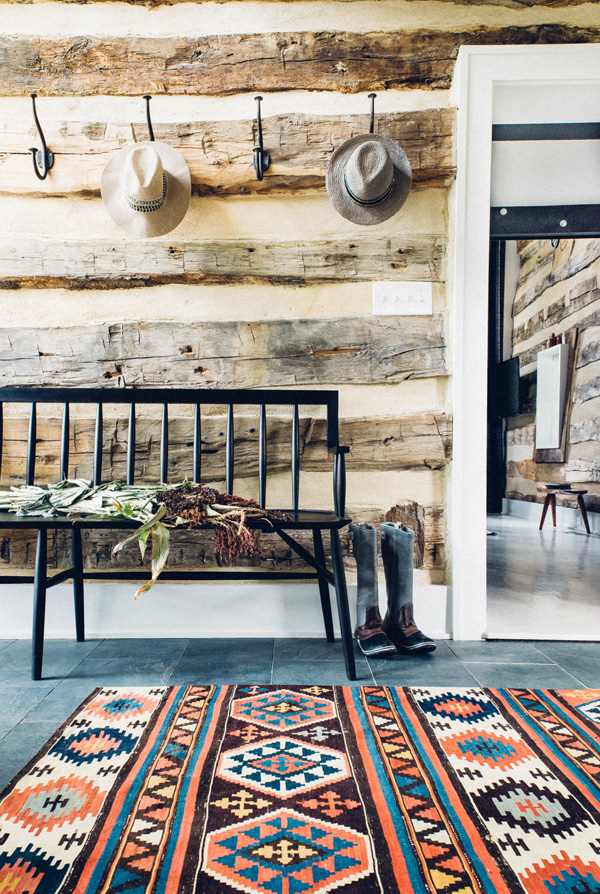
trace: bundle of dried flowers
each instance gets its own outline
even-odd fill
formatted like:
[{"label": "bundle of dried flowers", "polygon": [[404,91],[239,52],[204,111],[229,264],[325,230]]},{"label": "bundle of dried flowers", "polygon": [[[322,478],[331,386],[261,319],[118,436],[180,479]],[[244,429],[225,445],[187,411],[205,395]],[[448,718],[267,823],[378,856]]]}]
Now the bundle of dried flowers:
[{"label": "bundle of dried flowers", "polygon": [[186,480],[176,485],[126,485],[115,481],[95,486],[85,479],[63,480],[46,488],[30,485],[22,485],[0,493],[0,508],[22,515],[41,515],[45,517],[64,515],[139,521],[140,525],[132,534],[114,546],[113,555],[137,541],[143,558],[149,535],[152,543],[151,579],[138,590],[136,595],[147,592],[155,582],[167,561],[170,545],[169,529],[182,525],[194,528],[213,528],[216,536],[215,550],[218,563],[231,565],[238,557],[255,555],[258,550],[258,534],[247,527],[246,522],[249,518],[263,518],[267,520],[285,520],[293,517],[287,512],[263,509],[255,501],[221,493],[213,488],[193,484]]}]

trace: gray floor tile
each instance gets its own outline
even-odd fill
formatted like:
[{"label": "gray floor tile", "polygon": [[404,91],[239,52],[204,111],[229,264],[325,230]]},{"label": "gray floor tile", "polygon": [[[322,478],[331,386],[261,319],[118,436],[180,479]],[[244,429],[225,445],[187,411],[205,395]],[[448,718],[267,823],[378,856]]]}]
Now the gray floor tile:
[{"label": "gray floor tile", "polygon": [[564,669],[556,665],[528,664],[511,664],[486,662],[478,663],[473,662],[468,665],[469,670],[482,686],[493,688],[530,688],[551,689],[555,688],[564,689],[581,688],[582,684],[581,680],[573,676]]},{"label": "gray floor tile", "polygon": [[341,640],[337,640],[333,643],[329,643],[326,639],[302,638],[296,639],[290,638],[288,639],[275,639],[273,656],[275,661],[281,660],[306,661],[343,661],[343,649]]},{"label": "gray floor tile", "polygon": [[180,661],[168,680],[169,685],[176,685],[193,683],[200,684],[217,684],[221,685],[232,684],[266,684],[271,683],[272,661],[260,662],[255,660],[241,661],[212,661],[206,658],[202,660],[189,657]]},{"label": "gray floor tile", "polygon": [[169,684],[196,683],[225,684],[232,683],[264,684],[270,682],[273,659],[273,639],[248,640],[244,639],[219,639],[217,640],[191,640],[176,664],[168,680]]},{"label": "gray floor tile", "polygon": [[510,663],[548,663],[548,659],[536,646],[529,642],[511,641],[471,641],[459,642],[451,641],[448,646],[460,660],[466,663],[473,661],[477,662]]},{"label": "gray floor tile", "polygon": [[274,661],[273,672],[273,684],[302,685],[320,684],[325,685],[371,685],[374,680],[366,660],[356,660],[356,672],[357,678],[354,682],[347,679],[344,661],[282,661]]},{"label": "gray floor tile", "polygon": [[0,710],[0,720],[6,723],[16,724],[29,714],[43,699],[54,688],[55,684],[43,681],[26,684],[12,683],[3,683],[1,687]]},{"label": "gray floor tile", "polygon": [[0,651],[1,651],[14,642],[14,640],[0,640]]},{"label": "gray floor tile", "polygon": [[434,655],[397,661],[387,660],[378,667],[373,660],[371,666],[377,684],[383,685],[406,686],[472,686],[477,684],[475,679],[466,666],[459,662],[436,662]]},{"label": "gray floor tile", "polygon": [[[79,643],[74,640],[46,640],[44,645],[42,673],[43,681],[63,679],[83,660],[95,650],[98,645],[98,641],[90,641]],[[16,640],[0,652],[0,681],[12,682],[31,681],[31,640]]]},{"label": "gray floor tile", "polygon": [[91,693],[96,687],[95,681],[86,679],[81,680],[72,678],[68,678],[61,682],[37,704],[23,720],[23,723],[50,721],[55,722],[57,727],[64,723],[68,718]]},{"label": "gray floor tile", "polygon": [[180,659],[185,660],[191,656],[203,659],[208,658],[215,662],[220,661],[228,662],[235,661],[250,661],[254,659],[258,661],[272,660],[274,642],[272,638],[222,638],[218,639],[198,639],[190,640]]},{"label": "gray floor tile", "polygon": [[168,680],[169,684],[198,683],[223,684],[232,683],[265,684],[271,681],[273,654],[273,639],[216,639],[212,640],[190,640]]},{"label": "gray floor tile", "polygon": [[0,718],[0,741],[16,726],[16,722],[13,721],[9,718]]},{"label": "gray floor tile", "polygon": [[109,685],[115,686],[126,685],[163,685],[167,683],[176,663],[175,657],[169,661],[159,657],[155,658],[136,659],[129,656],[103,660],[92,658],[83,660],[67,677],[73,680],[88,680],[91,687]]},{"label": "gray floor tile", "polygon": [[564,658],[590,658],[595,657],[600,660],[600,642],[562,642],[543,641],[536,643],[536,648],[544,655],[551,660],[561,664]]},{"label": "gray floor tile", "polygon": [[600,688],[600,653],[588,651],[573,653],[565,652],[560,658],[556,651],[555,651],[552,657],[559,663],[562,669],[569,673],[587,687],[594,688]]},{"label": "gray floor tile", "polygon": [[56,730],[58,725],[52,722],[41,722],[39,723],[19,724],[6,736],[0,742],[0,794],[14,777],[31,759],[35,757]]},{"label": "gray floor tile", "polygon": [[420,653],[399,652],[378,658],[374,657],[368,659],[373,669],[402,664],[408,665],[413,664],[418,667],[446,666],[453,665],[460,666],[462,662],[443,641],[436,643],[436,650],[432,652]]},{"label": "gray floor tile", "polygon": [[189,638],[175,638],[161,639],[157,638],[141,639],[126,638],[128,639],[109,639],[101,641],[97,646],[94,652],[94,659],[119,659],[126,655],[133,661],[139,660],[143,661],[149,658],[159,658],[169,660],[173,658],[178,659],[182,654],[189,643]]}]

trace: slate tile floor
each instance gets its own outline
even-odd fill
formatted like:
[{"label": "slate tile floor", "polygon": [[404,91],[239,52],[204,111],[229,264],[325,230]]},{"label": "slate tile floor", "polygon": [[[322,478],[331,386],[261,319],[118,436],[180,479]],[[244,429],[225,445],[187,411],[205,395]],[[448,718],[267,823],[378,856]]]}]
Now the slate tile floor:
[{"label": "slate tile floor", "polygon": [[[78,643],[61,640],[46,642],[44,661],[44,679],[35,683],[30,677],[30,641],[0,641],[0,791],[34,755],[96,686],[145,686],[186,683],[219,683],[334,684],[347,685],[340,642],[329,644],[319,639],[192,639],[122,639]],[[400,656],[368,661],[357,651],[357,685],[468,686],[554,688],[600,688],[600,643],[495,641],[467,642],[439,641],[436,653],[420,656]]]}]

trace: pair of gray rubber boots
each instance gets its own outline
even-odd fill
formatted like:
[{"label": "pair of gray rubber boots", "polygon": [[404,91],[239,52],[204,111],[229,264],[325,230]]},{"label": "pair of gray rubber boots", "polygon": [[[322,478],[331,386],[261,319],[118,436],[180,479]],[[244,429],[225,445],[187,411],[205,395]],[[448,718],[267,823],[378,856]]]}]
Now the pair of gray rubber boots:
[{"label": "pair of gray rubber boots", "polygon": [[363,653],[369,657],[384,657],[397,651],[414,654],[435,651],[435,642],[421,632],[415,623],[413,612],[413,574],[414,532],[402,524],[385,522],[380,525],[381,549],[386,582],[387,610],[383,622],[379,613],[378,597],[377,528],[367,523],[350,525],[354,556],[357,566],[357,624],[355,636]]}]

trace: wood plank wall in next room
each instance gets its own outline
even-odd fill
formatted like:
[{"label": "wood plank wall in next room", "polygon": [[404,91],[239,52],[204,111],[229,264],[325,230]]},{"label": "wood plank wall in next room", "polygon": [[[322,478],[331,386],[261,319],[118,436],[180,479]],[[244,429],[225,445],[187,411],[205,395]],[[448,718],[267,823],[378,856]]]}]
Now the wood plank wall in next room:
[{"label": "wood plank wall in next room", "polygon": [[[519,243],[520,275],[513,307],[513,355],[519,356],[523,413],[509,420],[507,435],[507,498],[543,502],[543,495],[537,493],[536,484],[545,481],[564,481],[588,490],[586,505],[593,510],[600,508],[600,239],[561,240],[555,249],[548,240],[533,240]],[[534,462],[535,425],[535,388],[538,352],[546,347],[551,334],[567,339],[573,330],[577,330],[577,342],[571,391],[571,404],[566,432],[565,461],[561,463]],[[575,500],[562,499],[564,504],[576,506]]]},{"label": "wood plank wall in next room", "polygon": [[[446,553],[452,410],[449,395],[449,245],[451,241],[451,195],[455,172],[455,110],[449,89],[460,44],[518,44],[598,41],[600,29],[593,3],[549,0],[382,0],[170,2],[21,2],[0,2],[0,301],[0,382],[4,385],[175,385],[339,388],[341,399],[341,437],[351,448],[348,460],[348,510],[357,521],[403,520],[417,531],[417,582],[447,583]],[[168,235],[149,241],[132,240],[116,227],[102,205],[98,186],[103,166],[121,147],[146,138],[144,94],[149,92],[155,136],[180,150],[190,167],[194,192],[184,223]],[[326,196],[323,179],[331,151],[351,135],[369,131],[369,93],[376,90],[376,128],[401,143],[412,165],[414,186],[401,212],[384,224],[360,228],[337,215]],[[380,280],[432,283],[432,314],[373,316],[372,283]],[[300,502],[307,507],[330,504],[330,459],[313,448],[320,421],[305,418]],[[25,421],[13,406],[8,415],[3,483],[23,481]],[[37,92],[38,113],[56,163],[45,182],[34,178],[29,150],[36,140],[29,93]],[[214,560],[210,539],[183,533],[171,553],[172,564]],[[264,141],[273,163],[261,183],[252,169],[257,94],[262,95]],[[18,572],[32,566],[31,539],[10,535],[0,545],[0,560]],[[157,421],[150,415],[140,423],[140,469],[155,477]],[[39,420],[40,455],[50,455],[44,480],[56,478],[57,419]],[[91,424],[82,411],[75,419],[79,475],[90,469]],[[123,458],[123,421],[116,412],[106,420],[106,446],[117,471]],[[86,562],[93,567],[115,562],[108,542],[97,535],[86,543]],[[296,559],[266,536],[261,558],[273,567],[296,567]],[[289,477],[275,467],[271,503],[289,503]],[[207,456],[223,445],[220,415],[207,427]],[[51,561],[57,568],[68,562],[67,546],[58,534],[52,543]],[[254,495],[247,461],[237,471],[236,492]],[[181,475],[180,452],[172,451],[170,480]],[[283,412],[272,428],[280,433],[290,422]],[[188,419],[173,420],[185,442]],[[222,482],[223,470],[214,459],[213,481]],[[119,562],[138,562],[136,550]]]}]

